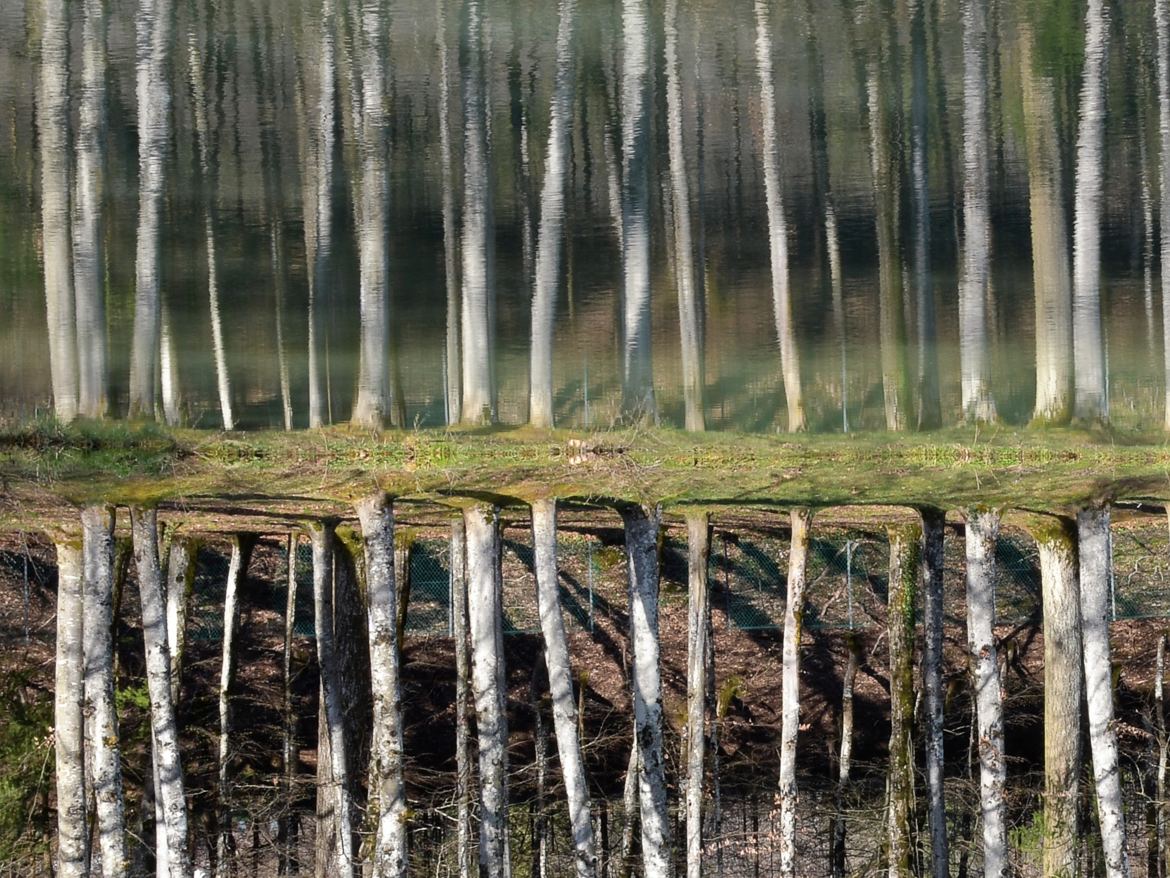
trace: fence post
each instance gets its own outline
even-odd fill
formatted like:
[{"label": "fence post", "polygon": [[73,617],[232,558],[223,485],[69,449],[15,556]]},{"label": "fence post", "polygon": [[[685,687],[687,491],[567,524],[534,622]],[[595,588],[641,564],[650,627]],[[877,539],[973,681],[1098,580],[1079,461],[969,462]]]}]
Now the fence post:
[{"label": "fence post", "polygon": [[847,602],[848,626],[851,631],[854,627],[853,592],[852,573],[852,564],[855,541],[849,539],[846,543],[847,573]]}]

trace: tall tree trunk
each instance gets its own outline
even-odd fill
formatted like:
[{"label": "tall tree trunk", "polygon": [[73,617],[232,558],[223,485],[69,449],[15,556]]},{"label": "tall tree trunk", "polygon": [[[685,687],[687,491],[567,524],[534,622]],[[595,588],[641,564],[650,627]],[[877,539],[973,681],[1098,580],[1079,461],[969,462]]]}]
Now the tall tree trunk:
[{"label": "tall tree trunk", "polygon": [[944,626],[944,545],[945,511],[934,508],[923,508],[920,512],[923,529],[924,645],[923,674],[927,708],[926,762],[928,784],[932,874],[936,878],[946,878],[949,874],[949,855],[947,837],[944,772],[945,760],[943,735],[944,727],[944,694],[942,686]]},{"label": "tall tree trunk", "polygon": [[188,820],[174,706],[171,696],[170,652],[167,641],[166,604],[158,553],[157,514],[155,510],[131,507],[132,532],[142,611],[147,678],[151,707],[152,736],[157,774],[156,796],[160,804],[166,842],[166,863],[170,878],[191,878],[191,865],[188,849]]},{"label": "tall tree trunk", "polygon": [[1165,395],[1165,428],[1170,431],[1170,270],[1166,270],[1170,263],[1170,0],[1155,0],[1156,60],[1159,119],[1159,196],[1160,200],[1159,217],[1159,261],[1162,295]]},{"label": "tall tree trunk", "polygon": [[1018,32],[1025,143],[1027,156],[1036,337],[1036,398],[1034,418],[1042,424],[1065,424],[1072,415],[1073,355],[1072,332],[1072,294],[1066,213],[1064,207],[1064,172],[1057,114],[1056,94],[1052,77],[1037,72],[1033,54],[1033,38],[1031,28],[1022,23]]},{"label": "tall tree trunk", "polygon": [[931,235],[929,149],[929,83],[926,29],[926,0],[913,0],[910,5],[911,31],[911,114],[912,118],[911,147],[911,174],[913,190],[913,232],[914,244],[913,263],[917,324],[917,427],[921,430],[941,427],[941,410],[935,297],[931,269]]},{"label": "tall tree trunk", "polygon": [[496,401],[494,376],[494,285],[492,275],[492,254],[493,220],[489,141],[487,136],[489,112],[484,54],[484,29],[482,0],[464,0],[463,34],[465,63],[463,75],[464,131],[464,189],[462,245],[462,422],[476,424],[495,421]]},{"label": "tall tree trunk", "polygon": [[696,255],[692,229],[690,184],[685,154],[683,109],[684,103],[679,54],[678,19],[678,0],[667,0],[664,13],[667,114],[668,118],[668,145],[673,213],[674,268],[678,299],[682,374],[685,414],[685,428],[690,431],[705,430],[704,402],[704,373],[702,357],[702,319],[700,309],[700,292],[696,277]]},{"label": "tall tree trunk", "polygon": [[360,86],[357,124],[359,185],[355,193],[355,210],[360,276],[360,331],[358,380],[352,420],[356,425],[372,429],[380,428],[388,414],[389,404],[388,361],[389,345],[389,300],[387,233],[389,186],[385,74],[390,68],[386,65],[385,8],[382,0],[362,0],[357,9],[362,24],[354,36],[358,51]]},{"label": "tall tree trunk", "polygon": [[650,38],[647,0],[622,0],[621,145],[620,201],[621,218],[623,334],[622,415],[631,421],[656,420],[657,412],[654,393],[651,351],[650,214]]},{"label": "tall tree trunk", "polygon": [[296,775],[299,763],[299,754],[296,739],[297,718],[294,712],[292,685],[292,651],[297,609],[297,577],[296,573],[298,540],[295,534],[289,533],[286,552],[286,569],[287,583],[282,666],[283,678],[282,707],[282,803],[284,810],[281,829],[281,846],[278,863],[278,875],[295,874],[297,816],[294,812]]},{"label": "tall tree trunk", "polygon": [[561,269],[565,214],[565,191],[570,165],[574,79],[573,41],[576,16],[576,0],[561,0],[556,53],[556,77],[551,106],[545,173],[540,202],[540,226],[538,236],[532,309],[529,420],[533,426],[547,428],[553,427],[553,341],[557,292]]},{"label": "tall tree trunk", "polygon": [[635,725],[623,788],[623,823],[617,873],[617,878],[630,878],[634,869],[633,856],[636,829],[638,825],[639,798],[640,750],[636,727]]},{"label": "tall tree trunk", "polygon": [[58,580],[55,682],[54,739],[56,767],[57,816],[57,874],[63,878],[80,878],[88,874],[89,855],[86,816],[83,699],[84,676],[83,597],[83,552],[76,539],[60,539],[56,545]]},{"label": "tall tree trunk", "polygon": [[1044,651],[1044,727],[1045,777],[1043,864],[1044,875],[1076,875],[1078,828],[1077,809],[1081,760],[1081,702],[1083,687],[1081,627],[1076,536],[1066,522],[1057,520],[1032,529],[1039,548],[1042,588]]},{"label": "tall tree trunk", "polygon": [[73,226],[72,230],[74,287],[78,354],[78,410],[83,417],[100,418],[106,415],[108,399],[106,329],[103,274],[104,269],[102,209],[106,122],[106,19],[102,0],[86,0],[84,5],[83,48],[83,72],[76,153],[76,170]]},{"label": "tall tree trunk", "polygon": [[394,520],[392,508],[386,495],[379,493],[358,501],[355,506],[361,524],[368,607],[370,659],[372,676],[373,706],[372,775],[370,779],[370,796],[378,805],[373,819],[376,827],[372,867],[373,878],[404,878],[408,872],[406,801],[403,777],[403,736],[399,671],[400,643],[398,638],[394,560]]},{"label": "tall tree trunk", "polygon": [[232,719],[231,698],[236,669],[235,640],[239,622],[239,592],[241,584],[245,579],[254,541],[252,536],[236,534],[231,539],[232,549],[225,589],[221,662],[218,695],[219,718],[217,804],[217,878],[225,878],[234,872],[235,842],[232,830],[231,801],[231,743]]},{"label": "tall tree trunk", "polygon": [[987,41],[987,0],[964,0],[962,5],[964,72],[964,189],[963,212],[964,217],[963,262],[959,293],[959,322],[962,404],[964,419],[968,421],[994,421],[997,415],[991,393],[987,311],[990,280],[990,236]]},{"label": "tall tree trunk", "polygon": [[548,872],[549,846],[549,832],[547,806],[548,733],[542,707],[543,693],[547,685],[547,664],[539,655],[534,663],[530,679],[529,700],[533,718],[534,769],[534,799],[531,803],[530,831],[530,848],[531,856],[530,873],[533,878],[546,878]]},{"label": "tall tree trunk", "polygon": [[921,528],[917,525],[889,527],[888,629],[890,664],[891,727],[889,749],[890,772],[889,777],[888,836],[889,878],[909,878],[913,873],[913,842],[914,752],[911,739],[914,705],[913,672],[916,597],[921,551]]},{"label": "tall tree trunk", "polygon": [[572,670],[559,597],[556,546],[556,500],[546,499],[533,502],[531,506],[538,607],[544,644],[557,747],[564,785],[573,842],[575,874],[580,878],[591,878],[598,873],[591,816],[591,806],[578,729],[578,713],[573,692]]},{"label": "tall tree trunk", "polygon": [[710,515],[703,513],[687,513],[688,549],[688,640],[687,673],[686,780],[685,796],[686,830],[686,878],[702,878],[703,837],[702,822],[709,683],[708,666],[710,644],[710,597],[708,575],[710,551]]},{"label": "tall tree trunk", "polygon": [[966,518],[966,552],[969,662],[974,680],[977,715],[977,736],[980,765],[980,808],[983,830],[984,871],[988,878],[1007,878],[1009,870],[1005,805],[1006,765],[1004,755],[1004,731],[1002,691],[994,630],[995,615],[996,545],[999,529],[999,512],[987,509],[969,509]]},{"label": "tall tree trunk", "polygon": [[796,508],[791,511],[791,537],[785,606],[782,663],[781,739],[780,748],[779,791],[780,831],[780,875],[784,878],[796,878],[796,806],[798,799],[796,774],[797,741],[800,722],[800,652],[802,636],[809,534],[812,518],[811,509]]},{"label": "tall tree trunk", "polygon": [[444,267],[446,296],[445,386],[446,424],[455,424],[460,420],[462,401],[462,367],[460,313],[460,289],[458,271],[458,240],[459,235],[455,196],[455,167],[451,139],[451,102],[450,97],[451,59],[447,41],[447,8],[450,0],[439,0],[438,7],[437,35],[439,62],[439,107],[438,118],[440,146]]},{"label": "tall tree trunk", "polygon": [[195,559],[199,545],[192,539],[178,535],[171,541],[166,568],[166,593],[167,637],[171,660],[171,682],[172,702],[177,705],[179,701],[183,663],[186,644],[186,625],[189,602],[196,572]]},{"label": "tall tree trunk", "polygon": [[1080,569],[1079,574],[1085,685],[1090,745],[1105,871],[1108,878],[1126,878],[1129,874],[1117,739],[1114,723],[1114,703],[1109,628],[1110,581],[1112,564],[1109,507],[1082,509],[1077,515]]},{"label": "tall tree trunk", "polygon": [[43,5],[40,73],[37,98],[37,120],[41,162],[41,200],[42,242],[51,383],[56,417],[63,422],[72,421],[78,414],[78,371],[71,226],[70,169],[69,155],[70,123],[68,92],[69,68],[69,23],[66,3],[62,0],[48,0]]},{"label": "tall tree trunk", "polygon": [[91,770],[103,878],[114,878],[125,874],[129,864],[124,841],[126,827],[113,662],[113,622],[114,515],[111,508],[98,505],[85,507],[81,514],[83,534],[84,648],[84,690],[86,725],[86,742]]},{"label": "tall tree trunk", "polygon": [[503,649],[502,591],[498,513],[493,506],[474,506],[464,512],[467,555],[468,609],[472,662],[471,675],[479,742],[480,798],[480,824],[479,857],[481,878],[505,878],[511,874],[508,827],[506,680]]},{"label": "tall tree trunk", "polygon": [[156,373],[160,349],[162,305],[161,284],[161,234],[166,158],[169,149],[171,100],[168,66],[168,51],[170,44],[171,0],[141,0],[137,18],[137,84],[139,160],[139,193],[135,296],[129,391],[129,410],[132,417],[153,417],[156,399]]},{"label": "tall tree trunk", "polygon": [[1103,422],[1108,420],[1107,380],[1101,317],[1101,275],[1100,252],[1103,191],[1105,100],[1109,28],[1106,0],[1089,0],[1086,8],[1084,56],[1085,60],[1080,99],[1075,185],[1073,273],[1073,324],[1075,393],[1074,416],[1081,421]]},{"label": "tall tree trunk", "polygon": [[331,874],[337,878],[354,878],[354,868],[352,850],[351,797],[348,767],[347,738],[345,731],[345,706],[342,702],[342,672],[334,627],[335,614],[334,587],[334,528],[332,522],[312,522],[309,526],[313,555],[314,619],[322,700],[320,709],[324,717],[322,724],[328,748],[328,795],[331,815],[329,833],[335,840],[332,863],[327,864]]},{"label": "tall tree trunk", "polygon": [[660,654],[658,612],[659,573],[658,554],[658,535],[661,524],[661,509],[632,505],[620,509],[624,524],[627,554],[630,638],[632,653],[632,687],[636,734],[635,738],[639,751],[639,769],[638,773],[642,853],[644,878],[667,878],[670,866],[670,844],[663,744],[663,710],[660,671]]},{"label": "tall tree trunk", "polygon": [[831,856],[831,878],[843,878],[846,874],[846,843],[847,831],[844,809],[845,797],[850,781],[852,755],[854,718],[853,693],[856,674],[860,664],[860,645],[857,635],[851,631],[847,637],[848,655],[842,681],[841,736],[838,763],[838,777],[835,793],[835,812],[833,826]]},{"label": "tall tree trunk", "polygon": [[470,712],[471,657],[469,636],[466,531],[464,520],[460,517],[451,521],[450,558],[450,573],[452,613],[452,632],[455,660],[456,733],[457,862],[459,878],[470,878],[473,868],[471,811],[472,783]]},{"label": "tall tree trunk", "polygon": [[773,65],[773,41],[769,7],[765,0],[755,0],[756,33],[756,60],[761,92],[763,144],[762,153],[767,211],[772,283],[772,299],[788,413],[788,432],[798,432],[807,429],[797,340],[789,283],[787,230],[780,176],[780,152]]},{"label": "tall tree trunk", "polygon": [[1157,867],[1155,874],[1160,878],[1164,878],[1170,869],[1170,854],[1167,850],[1167,827],[1166,778],[1168,747],[1164,693],[1166,634],[1160,634],[1156,651],[1154,694],[1154,725],[1157,737],[1158,754],[1155,783]]}]

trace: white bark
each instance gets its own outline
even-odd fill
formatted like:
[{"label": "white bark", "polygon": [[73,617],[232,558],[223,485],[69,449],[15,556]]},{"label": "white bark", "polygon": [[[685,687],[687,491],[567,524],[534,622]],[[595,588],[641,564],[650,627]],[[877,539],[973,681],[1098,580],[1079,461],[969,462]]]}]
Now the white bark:
[{"label": "white bark", "polygon": [[502,590],[498,512],[491,506],[475,506],[464,511],[465,520],[469,631],[471,640],[471,675],[479,743],[480,795],[480,819],[479,857],[481,878],[506,878],[511,875],[508,828],[506,680],[503,649]]},{"label": "white bark", "polygon": [[456,676],[456,743],[457,851],[456,857],[459,878],[470,878],[472,871],[471,789],[472,779],[469,704],[471,665],[468,633],[466,555],[466,546],[464,520],[460,517],[451,522],[450,559],[450,574],[452,613],[452,631]]},{"label": "white bark", "polygon": [[558,755],[563,778],[573,840],[575,874],[580,878],[591,878],[597,874],[597,857],[594,843],[589,792],[585,773],[578,727],[578,714],[574,697],[571,663],[559,598],[556,547],[556,500],[535,501],[531,506],[538,607],[545,651]]},{"label": "white bark", "polygon": [[41,163],[41,214],[45,296],[48,330],[50,372],[56,417],[64,423],[73,420],[78,414],[78,371],[70,212],[70,171],[69,152],[70,130],[68,90],[69,70],[69,24],[66,3],[62,0],[46,0],[43,7],[40,71],[37,100],[37,121]]},{"label": "white bark", "polygon": [[1055,88],[1051,77],[1037,74],[1033,59],[1033,39],[1031,29],[1021,25],[1019,32],[1021,82],[1027,156],[1036,336],[1036,389],[1035,418],[1042,423],[1067,423],[1072,411],[1073,360],[1072,325],[1072,289],[1064,199],[1064,175],[1057,120]]},{"label": "white bark", "polygon": [[360,333],[358,381],[352,420],[356,425],[373,429],[381,428],[389,408],[388,358],[389,350],[389,262],[387,248],[387,229],[389,198],[387,119],[385,77],[385,15],[382,0],[362,0],[357,11],[361,24],[354,38],[358,51],[360,86],[357,140],[359,184],[355,192],[355,214],[360,276]]},{"label": "white bark", "polygon": [[1101,276],[1100,253],[1103,186],[1105,102],[1109,25],[1106,0],[1088,0],[1085,22],[1085,63],[1081,89],[1075,179],[1073,278],[1073,320],[1075,396],[1074,414],[1077,419],[1087,421],[1108,421],[1107,381],[1101,315]]},{"label": "white bark", "polygon": [[104,146],[106,119],[106,18],[102,0],[84,0],[83,72],[76,153],[76,175],[72,234],[74,287],[78,354],[78,410],[83,417],[100,418],[106,415],[108,389],[102,236],[103,232],[102,213]]},{"label": "white bark", "polygon": [[621,114],[622,118],[620,191],[623,288],[623,416],[634,421],[656,418],[651,353],[650,216],[649,160],[650,144],[650,57],[647,0],[622,0],[622,33]]},{"label": "white bark", "polygon": [[1078,840],[1077,831],[1077,810],[1081,755],[1080,739],[1083,674],[1081,638],[1081,621],[1075,536],[1059,523],[1036,535],[1039,550],[1042,587],[1044,650],[1044,720],[1045,780],[1043,866],[1045,875],[1076,874]]},{"label": "white bark", "polygon": [[550,112],[550,122],[545,171],[540,203],[540,225],[538,235],[532,310],[529,420],[533,426],[548,428],[553,427],[553,338],[557,294],[561,269],[565,213],[565,196],[571,145],[574,80],[574,57],[572,49],[576,16],[576,0],[561,0],[556,55],[556,77]]},{"label": "white bark", "polygon": [[782,657],[781,730],[779,784],[780,834],[780,875],[784,878],[796,878],[796,806],[798,799],[796,775],[797,742],[800,720],[800,653],[802,634],[807,561],[812,511],[798,507],[791,512],[791,537],[785,606]]},{"label": "white bark", "polygon": [[1159,144],[1160,150],[1159,173],[1160,220],[1159,225],[1160,267],[1162,299],[1165,393],[1165,427],[1170,431],[1170,0],[1155,0],[1156,60],[1159,119]]},{"label": "white bark", "polygon": [[463,72],[464,135],[464,185],[462,251],[462,422],[476,424],[494,421],[496,416],[494,377],[494,290],[491,261],[493,226],[487,91],[484,56],[484,30],[482,0],[465,0],[466,54],[467,66]]},{"label": "white bark", "polygon": [[84,507],[81,514],[83,534],[84,646],[85,659],[84,673],[86,739],[96,808],[97,832],[100,849],[103,878],[112,878],[125,874],[128,864],[124,839],[126,828],[113,662],[113,616],[114,518],[112,509],[100,505]]},{"label": "white bark", "polygon": [[156,398],[156,377],[161,335],[160,247],[166,158],[169,146],[171,97],[168,79],[168,51],[170,43],[171,0],[140,0],[137,21],[137,55],[136,59],[139,155],[139,209],[137,238],[135,304],[129,390],[131,417],[153,417]]},{"label": "white bark", "polygon": [[932,874],[936,878],[947,878],[949,871],[949,855],[947,837],[944,774],[945,763],[944,744],[944,695],[942,682],[944,627],[944,594],[943,585],[945,513],[939,509],[923,508],[920,513],[923,529],[924,638],[923,674],[927,708],[926,757]]},{"label": "white bark", "polygon": [[991,395],[987,304],[990,275],[989,135],[987,57],[987,0],[964,0],[962,5],[964,72],[964,192],[963,207],[964,225],[962,274],[959,292],[959,325],[962,403],[964,418],[969,421],[993,421],[996,417],[995,405]]},{"label": "white bark", "polygon": [[701,325],[692,228],[689,178],[685,156],[683,121],[683,93],[680,70],[678,24],[678,0],[667,0],[665,11],[665,49],[668,145],[673,212],[674,266],[677,290],[681,341],[681,359],[685,414],[685,428],[690,431],[701,431],[705,429]]},{"label": "white bark", "polygon": [[757,68],[760,81],[763,143],[762,152],[767,209],[772,282],[772,299],[788,413],[788,430],[793,433],[807,429],[802,389],[798,347],[789,284],[787,233],[780,176],[780,156],[772,53],[773,45],[769,6],[766,0],[755,0],[756,38],[755,43]]},{"label": "white bark", "polygon": [[709,639],[710,607],[708,572],[710,548],[710,519],[707,513],[692,513],[687,516],[688,542],[688,621],[686,771],[685,805],[686,819],[686,878],[702,878],[703,833],[702,826],[707,711],[708,707],[708,651],[714,648]]},{"label": "white bark", "polygon": [[842,681],[841,735],[838,764],[838,776],[835,794],[835,811],[832,840],[831,871],[832,878],[844,878],[846,871],[846,823],[844,811],[845,796],[850,782],[854,719],[853,694],[855,680],[860,661],[860,648],[856,634],[851,631],[847,643],[849,652]]},{"label": "white bark", "polygon": [[670,872],[670,844],[663,744],[663,709],[661,685],[658,615],[659,569],[657,553],[658,532],[661,526],[661,509],[656,507],[630,506],[620,509],[625,527],[628,578],[630,640],[632,652],[632,691],[635,719],[635,740],[640,752],[638,773],[643,870],[644,878],[666,878]]},{"label": "white bark", "polygon": [[88,873],[88,837],[86,829],[86,794],[85,790],[83,696],[83,557],[81,548],[76,541],[60,540],[56,546],[58,574],[54,728],[57,806],[57,874],[63,878],[81,878]]},{"label": "white bark", "polygon": [[160,803],[166,840],[166,864],[170,878],[191,878],[191,867],[187,843],[188,820],[174,706],[171,696],[170,655],[167,640],[165,599],[158,552],[157,514],[155,510],[131,508],[131,517],[135,559],[139,583],[146,659],[147,681],[151,704],[152,731],[157,769],[156,796]]},{"label": "white bark", "polygon": [[282,786],[283,802],[286,812],[283,818],[281,845],[278,866],[278,874],[289,874],[296,852],[296,816],[293,812],[293,792],[299,760],[296,738],[297,718],[294,713],[292,686],[293,681],[292,662],[292,652],[297,606],[297,559],[298,539],[295,533],[289,533],[286,554],[286,579],[287,583],[282,664],[283,677],[282,720],[282,758],[283,780]]},{"label": "white bark", "polygon": [[166,570],[166,595],[167,637],[171,660],[171,686],[173,703],[178,704],[182,670],[186,641],[186,624],[189,601],[194,582],[196,543],[188,538],[178,536],[172,541],[169,549]]},{"label": "white bark", "polygon": [[373,817],[376,827],[372,864],[373,878],[404,878],[408,872],[407,825],[405,790],[403,775],[403,737],[394,558],[394,516],[389,500],[384,494],[376,494],[359,500],[355,505],[362,531],[368,611],[371,675],[373,698],[373,735],[371,745],[372,775],[369,782],[371,800],[376,802],[377,810]]},{"label": "white bark", "polygon": [[345,707],[341,701],[341,671],[334,629],[333,575],[334,533],[332,523],[314,522],[309,526],[313,556],[314,613],[317,653],[322,695],[321,710],[324,714],[324,726],[328,740],[331,793],[334,828],[336,839],[335,862],[330,865],[336,878],[353,878],[351,803],[344,717]]},{"label": "white bark", "polygon": [[913,0],[910,4],[912,91],[911,173],[913,192],[913,263],[917,326],[917,425],[919,430],[941,427],[941,402],[939,394],[939,369],[935,294],[931,269],[931,234],[929,148],[929,76],[927,67],[926,0]]},{"label": "white bark", "polygon": [[231,737],[232,725],[231,694],[235,677],[235,641],[239,620],[239,588],[246,575],[252,547],[251,537],[236,535],[232,537],[232,549],[226,583],[223,616],[221,663],[218,692],[219,733],[218,742],[217,822],[217,861],[216,876],[225,878],[234,871],[232,860],[235,848],[231,824]]},{"label": "white bark", "polygon": [[448,0],[439,0],[438,7],[439,18],[437,27],[439,64],[439,112],[444,271],[446,294],[446,306],[445,395],[447,424],[455,424],[460,420],[462,393],[461,373],[462,367],[460,317],[460,296],[458,270],[458,235],[455,200],[454,161],[452,153],[450,95],[451,63],[447,40],[447,25],[446,11]]},{"label": "white bark", "polygon": [[1009,869],[1005,805],[1006,765],[1004,755],[1004,728],[1002,691],[994,630],[995,618],[996,543],[999,530],[999,512],[986,509],[969,509],[966,516],[966,553],[969,662],[974,679],[977,719],[976,739],[978,743],[980,767],[980,809],[983,831],[984,870],[988,878],[1007,878]]},{"label": "white bark", "polygon": [[1126,878],[1129,874],[1117,739],[1114,723],[1114,701],[1109,633],[1110,577],[1112,561],[1109,531],[1110,515],[1108,507],[1081,510],[1077,517],[1079,545],[1081,621],[1089,736],[1106,877],[1111,878]]}]

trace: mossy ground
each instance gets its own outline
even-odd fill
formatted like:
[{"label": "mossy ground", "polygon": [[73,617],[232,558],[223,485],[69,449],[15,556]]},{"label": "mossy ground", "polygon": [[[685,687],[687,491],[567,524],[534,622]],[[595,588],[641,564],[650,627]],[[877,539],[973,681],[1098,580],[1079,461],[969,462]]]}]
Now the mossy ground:
[{"label": "mossy ground", "polygon": [[1085,503],[1105,500],[1170,498],[1170,448],[1162,436],[1071,430],[959,429],[922,434],[754,435],[632,428],[593,433],[504,428],[367,432],[340,426],[319,431],[223,433],[166,429],[153,424],[37,422],[0,430],[0,475],[4,505],[0,523],[15,524],[22,511],[98,501],[122,504],[207,504],[294,508],[299,501],[308,515],[332,506],[343,510],[356,497],[379,488],[401,498],[452,504],[483,498],[507,505],[549,495],[570,501],[661,503],[676,510],[689,506],[835,507],[873,504],[954,508],[979,504],[1040,511],[1067,511]]}]

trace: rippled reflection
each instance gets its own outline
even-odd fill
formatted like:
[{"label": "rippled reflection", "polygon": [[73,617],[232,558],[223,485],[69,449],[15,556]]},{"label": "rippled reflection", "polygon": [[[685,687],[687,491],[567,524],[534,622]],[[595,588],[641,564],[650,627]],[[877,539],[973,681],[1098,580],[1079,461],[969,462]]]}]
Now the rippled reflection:
[{"label": "rippled reflection", "polygon": [[527,423],[581,428],[644,420],[688,428],[805,431],[932,429],[964,422],[1115,422],[1133,428],[1167,423],[1167,258],[1170,81],[1164,0],[1054,5],[913,0],[905,5],[622,0],[604,4],[401,0],[239,0],[235,4],[14,0],[0,11],[0,414],[23,418],[50,407],[59,418],[128,416],[227,428]]}]

